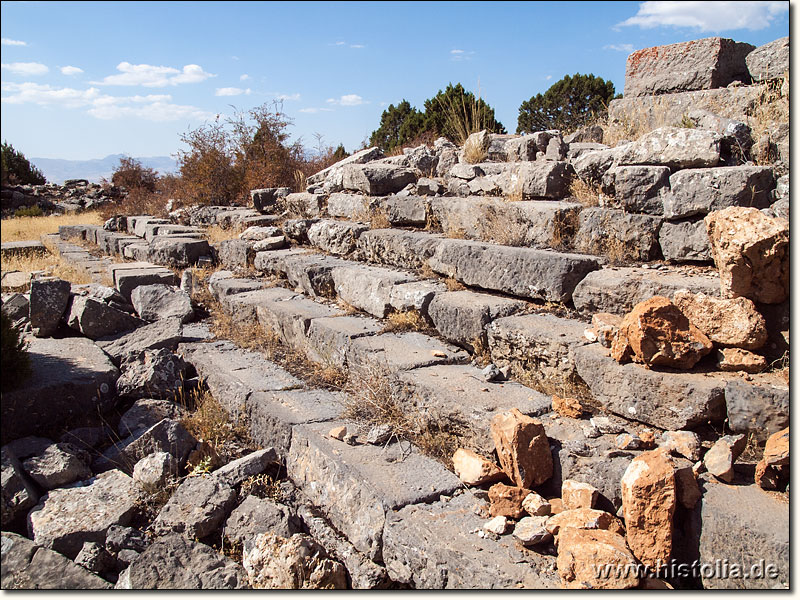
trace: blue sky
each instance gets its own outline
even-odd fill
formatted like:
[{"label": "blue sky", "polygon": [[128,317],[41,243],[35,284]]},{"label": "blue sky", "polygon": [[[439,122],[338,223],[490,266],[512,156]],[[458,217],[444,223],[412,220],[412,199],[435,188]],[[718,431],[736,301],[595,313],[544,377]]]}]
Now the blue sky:
[{"label": "blue sky", "polygon": [[311,147],[318,132],[329,145],[343,144],[351,151],[377,127],[383,108],[404,98],[418,107],[450,82],[460,82],[486,99],[509,131],[514,132],[520,103],[539,93],[566,74],[591,73],[612,81],[620,93],[623,89],[626,56],[635,49],[717,35],[760,45],[789,34],[788,2],[396,2],[2,2],[2,101],[0,115],[2,138],[30,157],[89,159],[119,153],[140,156],[172,155],[181,147],[178,135],[211,119],[279,98],[294,123],[291,132]]}]

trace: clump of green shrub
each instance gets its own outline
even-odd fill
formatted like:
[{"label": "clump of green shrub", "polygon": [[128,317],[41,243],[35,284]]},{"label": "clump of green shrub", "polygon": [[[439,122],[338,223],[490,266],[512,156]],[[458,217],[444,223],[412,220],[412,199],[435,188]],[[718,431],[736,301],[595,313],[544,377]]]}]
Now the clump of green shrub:
[{"label": "clump of green shrub", "polygon": [[0,311],[0,366],[3,374],[0,378],[2,393],[10,391],[22,384],[31,374],[30,359],[26,350],[27,344],[22,338],[19,328],[15,327],[10,318],[5,312]]}]

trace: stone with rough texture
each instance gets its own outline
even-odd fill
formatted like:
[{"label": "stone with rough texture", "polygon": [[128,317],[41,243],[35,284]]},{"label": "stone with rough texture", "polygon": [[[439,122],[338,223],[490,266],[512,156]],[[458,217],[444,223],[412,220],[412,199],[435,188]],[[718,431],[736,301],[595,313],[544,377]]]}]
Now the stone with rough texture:
[{"label": "stone with rough texture", "polygon": [[85,569],[98,575],[107,577],[115,573],[117,569],[117,561],[103,546],[93,542],[85,542],[74,562]]},{"label": "stone with rough texture", "polygon": [[48,337],[53,335],[56,331],[68,305],[71,287],[69,282],[55,278],[39,278],[31,282],[29,306],[30,323],[34,333],[38,337]]},{"label": "stone with rough texture", "polygon": [[500,464],[506,475],[521,488],[531,488],[546,482],[553,475],[553,464],[547,437],[541,422],[523,414],[517,409],[513,409],[509,412],[498,414],[492,419],[490,427]]},{"label": "stone with rough texture", "polygon": [[236,493],[233,488],[219,481],[213,476],[205,475],[186,479],[173,494],[161,510],[152,525],[154,531],[161,535],[171,532],[181,533],[191,539],[201,539],[216,531],[228,516],[235,505]]},{"label": "stone with rough texture", "polygon": [[34,589],[67,590],[111,589],[111,584],[82,567],[77,565],[61,554],[39,546],[30,540],[16,533],[3,531],[0,542],[0,586],[5,590],[30,590]]},{"label": "stone with rough texture", "polygon": [[2,417],[0,425],[4,442],[41,431],[87,424],[88,420],[110,408],[115,394],[115,384],[120,372],[96,344],[84,338],[44,339],[35,338],[30,340],[28,348],[32,371],[31,377],[17,389],[2,394]]},{"label": "stone with rough texture", "polygon": [[183,412],[179,405],[169,400],[147,399],[138,400],[121,416],[117,429],[121,436],[126,437],[143,432],[164,419],[179,419]]},{"label": "stone with rough texture", "polygon": [[167,349],[174,352],[182,337],[183,328],[180,318],[170,317],[139,328],[129,333],[106,338],[98,341],[98,345],[117,363],[130,354],[151,350]]},{"label": "stone with rough texture", "polygon": [[[637,587],[640,582],[635,570],[627,568],[636,562],[626,543],[625,538],[616,533],[600,529],[596,530],[567,528],[559,536],[557,567],[564,588],[571,589],[627,589]],[[609,565],[609,576],[603,577],[598,575],[597,565]]]},{"label": "stone with rough texture", "polygon": [[590,389],[595,400],[608,410],[621,416],[664,429],[685,429],[706,422],[717,422],[724,419],[725,409],[725,382],[702,374],[666,372],[645,369],[635,364],[621,365],[612,359],[602,347],[596,344],[575,349],[575,361],[577,372]]},{"label": "stone with rough texture", "polygon": [[291,193],[291,188],[285,187],[274,187],[272,188],[263,188],[250,190],[251,200],[255,209],[262,214],[273,214],[278,212],[278,205],[280,201]]},{"label": "stone with rough texture", "polygon": [[767,369],[768,364],[765,357],[740,348],[723,348],[716,353],[717,361],[717,365],[720,371],[733,372],[758,373]]},{"label": "stone with rough texture", "polygon": [[470,493],[428,504],[420,504],[408,506],[388,516],[384,539],[384,560],[392,580],[402,584],[408,584],[417,589],[531,589],[556,588],[558,584],[553,557],[525,551],[517,546],[517,542],[510,536],[494,539],[489,536],[480,537],[471,532],[481,528],[486,519],[474,513],[481,504]]},{"label": "stone with rough texture", "polygon": [[345,166],[349,164],[363,164],[378,159],[383,158],[383,154],[378,147],[371,147],[354,153],[331,166],[324,169],[315,174],[308,177],[307,182],[310,185],[327,184],[324,186],[332,192],[336,192],[342,190],[342,171]]},{"label": "stone with rough texture", "polygon": [[454,471],[465,484],[477,486],[487,483],[493,483],[498,481],[504,477],[503,473],[496,464],[472,451],[464,448],[459,448],[452,457]]},{"label": "stone with rough texture", "polygon": [[179,288],[162,284],[140,285],[131,292],[131,302],[141,318],[147,321],[152,321],[172,317],[178,317],[183,324],[193,319],[194,313],[189,294]]},{"label": "stone with rough texture", "polygon": [[706,231],[704,221],[690,220],[675,222],[663,222],[659,231],[658,242],[665,260],[673,262],[711,262],[712,259],[710,245]]},{"label": "stone with rough texture", "polygon": [[724,436],[717,440],[710,450],[704,455],[703,462],[708,472],[723,481],[730,483],[734,480],[734,463],[744,450],[747,443],[747,437],[742,434],[737,435],[730,435]]},{"label": "stone with rough texture", "polygon": [[732,206],[754,207],[760,209],[768,207],[771,202],[771,191],[776,187],[772,167],[746,166],[687,169],[676,172],[670,178],[670,193],[664,196],[664,215],[666,219],[674,220],[706,214]]},{"label": "stone with rough texture", "polygon": [[287,538],[270,533],[258,534],[250,548],[245,550],[242,562],[252,587],[259,589],[343,589],[347,588],[346,570],[342,564],[329,558],[324,548],[308,535],[299,533]]},{"label": "stone with rough texture", "polygon": [[643,453],[631,462],[621,480],[623,511],[626,525],[627,541],[634,555],[644,564],[653,567],[658,561],[662,564],[667,563],[672,556],[674,532],[673,519],[677,502],[674,468],[668,454],[661,449]]},{"label": "stone with rough texture", "polygon": [[327,252],[337,255],[347,255],[355,249],[358,237],[369,228],[365,225],[343,221],[321,220],[310,227],[307,234],[311,244]]},{"label": "stone with rough texture", "polygon": [[616,162],[620,165],[646,165],[665,166],[671,169],[693,169],[718,166],[720,159],[720,151],[721,135],[713,131],[675,127],[662,127],[644,135],[634,142],[617,151]]},{"label": "stone with rough texture", "polygon": [[542,544],[552,540],[552,536],[545,526],[548,517],[544,516],[531,516],[524,517],[514,526],[513,535],[525,546],[532,546]]},{"label": "stone with rough texture", "polygon": [[[740,589],[744,586],[751,589],[788,588],[790,571],[790,528],[786,526],[790,519],[790,504],[786,499],[760,489],[757,485],[725,485],[703,474],[700,481],[703,494],[699,505],[692,514],[690,544],[700,552],[694,556],[702,563],[714,564],[717,560],[739,565],[740,572],[750,574],[761,565],[763,576],[744,581],[740,578],[725,577],[726,573],[713,570],[701,572],[701,582],[705,589]],[[767,573],[765,568],[774,569],[774,573]]]},{"label": "stone with rough texture", "polygon": [[660,166],[621,166],[613,167],[607,171],[603,179],[603,188],[613,188],[615,201],[627,212],[642,213],[659,216],[664,214],[664,198],[668,195],[670,182],[670,171],[668,167]]},{"label": "stone with rough texture", "polygon": [[627,58],[624,97],[646,96],[704,89],[723,88],[734,81],[749,83],[749,75],[745,57],[756,48],[752,45],[717,36],[703,39],[641,49],[630,54]]},{"label": "stone with rough texture", "polygon": [[676,453],[692,461],[698,461],[701,457],[701,452],[702,448],[700,439],[696,433],[689,431],[665,431],[662,435],[662,446],[671,452]]},{"label": "stone with rough texture", "polygon": [[735,379],[728,382],[725,387],[725,394],[729,427],[732,431],[751,434],[759,441],[763,441],[769,436],[789,425],[789,413],[790,399],[788,387],[781,387],[773,385],[756,385],[740,380]]},{"label": "stone with rough texture", "polygon": [[569,300],[576,285],[590,272],[600,267],[595,259],[584,255],[563,253],[527,248],[518,248],[454,239],[440,241],[434,254],[427,262],[434,271],[468,285],[528,298],[565,302]]},{"label": "stone with rough texture", "polygon": [[583,313],[593,314],[597,312],[606,312],[618,315],[624,315],[632,310],[635,305],[657,295],[670,297],[680,289],[687,289],[695,293],[701,292],[710,296],[719,296],[719,280],[715,277],[704,275],[687,275],[676,270],[658,271],[636,267],[623,267],[619,268],[606,268],[589,273],[576,287],[573,294],[573,300],[576,308]]},{"label": "stone with rough texture", "polygon": [[385,195],[400,192],[406,185],[417,182],[417,176],[412,169],[390,165],[376,164],[367,164],[363,165],[348,165],[343,168],[342,175],[342,184],[344,189],[356,191],[373,196]]},{"label": "stone with rough texture", "polygon": [[598,490],[589,484],[567,479],[562,482],[561,497],[564,509],[567,510],[585,508],[594,508],[598,500],[599,496]]},{"label": "stone with rough texture", "polygon": [[400,448],[400,444],[391,444],[384,448],[367,445],[350,446],[328,437],[327,432],[341,422],[298,424],[294,428],[286,466],[288,476],[308,497],[312,503],[324,511],[333,526],[348,538],[355,548],[373,560],[380,559],[383,543],[383,532],[387,514],[404,506],[433,500],[444,494],[451,494],[463,485],[459,479],[436,461],[422,455],[414,449],[408,455],[408,446]]},{"label": "stone with rough texture", "polygon": [[167,268],[144,262],[114,264],[108,268],[115,287],[126,300],[130,299],[131,293],[137,286],[160,283],[167,285],[177,285],[179,281],[175,273]]},{"label": "stone with rough texture", "polygon": [[789,224],[786,220],[771,218],[755,208],[730,207],[710,214],[704,219],[710,240],[714,262],[719,272],[722,295],[728,297],[744,296],[759,303],[776,304],[785,301],[789,292]]},{"label": "stone with rough texture", "polygon": [[661,366],[683,369],[691,369],[702,357],[711,352],[713,343],[666,297],[656,296],[637,305],[624,317],[617,337],[612,345],[611,352],[614,359],[621,363],[631,359],[648,367]]},{"label": "stone with rough texture", "polygon": [[465,363],[468,356],[466,352],[454,346],[444,343],[433,337],[414,331],[399,333],[386,333],[379,335],[361,337],[354,339],[347,350],[346,361],[351,370],[378,369],[392,372],[419,368],[442,364]]},{"label": "stone with rough texture", "polygon": [[754,81],[766,81],[782,77],[788,74],[789,70],[790,50],[790,40],[787,36],[758,47],[747,54],[745,60],[750,75]]},{"label": "stone with rough texture", "polygon": [[620,534],[624,534],[624,528],[620,520],[610,513],[598,509],[582,508],[568,510],[563,508],[547,520],[546,525],[547,530],[554,536],[559,536],[563,530],[573,529],[608,530]]},{"label": "stone with rough texture", "polygon": [[13,451],[9,451],[9,446],[3,446],[0,452],[0,465],[2,469],[2,483],[0,487],[0,514],[4,528],[18,517],[25,514],[38,502],[39,494],[35,487],[26,476],[18,458]]},{"label": "stone with rough texture", "polygon": [[575,173],[575,169],[570,163],[559,160],[548,160],[544,161],[512,163],[513,167],[502,174],[495,177],[504,195],[529,200],[540,198],[557,199],[566,198],[569,194],[569,188]]},{"label": "stone with rough texture", "polygon": [[239,485],[249,477],[261,474],[265,471],[272,465],[279,465],[280,463],[278,455],[274,448],[268,448],[255,451],[229,463],[221,467],[214,472],[214,477],[222,483],[234,487]]},{"label": "stone with rough texture", "polygon": [[145,398],[164,399],[171,399],[177,396],[182,389],[187,366],[182,358],[165,349],[161,348],[157,350],[146,350],[127,354],[121,361],[121,368],[122,374],[116,383],[117,391],[120,396],[137,399]]},{"label": "stone with rough texture", "polygon": [[621,210],[596,207],[582,209],[579,216],[579,225],[574,237],[573,244],[576,251],[589,254],[603,255],[614,261],[626,262],[630,261],[645,262],[657,259],[659,255],[658,235],[662,219],[653,216],[627,213]]},{"label": "stone with rough texture", "polygon": [[766,443],[762,458],[756,466],[755,481],[762,489],[778,489],[782,481],[788,483],[790,456],[790,445],[789,426],[769,437]]},{"label": "stone with rough texture", "polygon": [[416,279],[409,274],[385,268],[358,264],[350,266],[336,267],[331,271],[331,275],[337,296],[349,304],[379,318],[385,318],[392,307],[391,295],[396,286]]},{"label": "stone with rough texture", "polygon": [[134,466],[132,473],[132,478],[147,492],[154,493],[159,491],[165,487],[169,482],[177,476],[178,472],[178,466],[174,457],[170,454],[166,452],[156,452],[139,460]]},{"label": "stone with rough texture", "polygon": [[42,452],[25,460],[22,465],[32,480],[45,490],[49,490],[64,486],[75,481],[85,479],[91,476],[91,471],[86,463],[87,457],[82,457],[80,450],[71,444],[59,443],[50,445]]},{"label": "stone with rough texture", "polygon": [[83,486],[51,490],[28,515],[28,533],[35,543],[61,553],[70,558],[77,556],[86,540],[104,544],[106,531],[111,525],[127,525],[134,514],[140,493],[134,481],[122,472],[114,470],[99,475],[85,482]]},{"label": "stone with rough texture", "polygon": [[109,468],[118,468],[130,474],[136,463],[146,456],[155,452],[167,452],[173,455],[179,464],[184,464],[189,454],[197,444],[197,440],[176,420],[165,418],[146,430],[135,433],[129,437],[114,444],[93,462],[93,467],[95,471],[105,470]]},{"label": "stone with rough texture", "polygon": [[442,238],[432,234],[416,231],[408,231],[393,229],[382,229],[366,231],[360,235],[357,242],[359,252],[367,261],[407,269],[420,269],[434,253]]},{"label": "stone with rough texture", "polygon": [[158,539],[143,552],[120,576],[116,589],[151,590],[214,590],[245,589],[249,587],[244,569],[236,562],[224,556],[205,544],[190,540],[178,534],[168,534]]},{"label": "stone with rough texture", "polygon": [[498,515],[484,524],[483,529],[484,530],[495,535],[504,535],[507,531],[509,524],[507,517],[500,515]]},{"label": "stone with rough texture", "polygon": [[94,340],[111,335],[127,332],[134,329],[143,324],[143,322],[130,314],[112,307],[105,303],[87,296],[73,296],[65,315],[68,326],[80,332],[86,337]]},{"label": "stone with rough texture", "polygon": [[301,524],[290,507],[267,498],[260,498],[249,494],[242,503],[232,511],[225,523],[224,530],[225,536],[233,542],[245,545],[250,543],[259,533],[271,533],[286,538],[302,531]]},{"label": "stone with rough texture", "polygon": [[211,248],[206,240],[185,237],[157,236],[150,243],[147,253],[147,259],[154,264],[180,268],[184,268],[196,264],[200,256],[211,256]]},{"label": "stone with rough texture", "polygon": [[526,513],[532,516],[549,516],[551,513],[551,503],[535,492],[530,492],[525,498],[522,503],[522,507]]},{"label": "stone with rough texture", "polygon": [[690,321],[695,326],[713,342],[722,346],[756,350],[765,344],[768,336],[764,317],[759,313],[752,301],[742,297],[731,299],[718,299],[701,293],[695,294],[681,289],[673,295],[672,301]]},{"label": "stone with rough texture", "polygon": [[523,502],[531,490],[517,486],[511,486],[501,483],[497,483],[489,489],[488,496],[490,503],[489,511],[492,516],[500,516],[518,519],[522,517],[525,513],[523,506]]},{"label": "stone with rough texture", "polygon": [[253,264],[255,255],[254,242],[240,239],[229,239],[220,241],[214,245],[219,263],[227,269],[246,269]]}]

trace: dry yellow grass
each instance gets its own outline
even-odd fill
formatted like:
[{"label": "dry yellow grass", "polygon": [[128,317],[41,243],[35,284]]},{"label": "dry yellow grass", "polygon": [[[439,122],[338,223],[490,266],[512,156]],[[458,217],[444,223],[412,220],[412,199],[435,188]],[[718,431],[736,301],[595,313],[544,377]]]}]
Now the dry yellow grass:
[{"label": "dry yellow grass", "polygon": [[238,239],[238,236],[242,233],[243,229],[239,227],[223,228],[217,225],[215,225],[207,228],[205,232],[206,238],[210,244],[226,240],[234,239]]},{"label": "dry yellow grass", "polygon": [[59,226],[84,224],[93,225],[102,225],[104,221],[98,211],[90,211],[77,214],[73,213],[36,217],[19,217],[7,219],[3,219],[0,229],[0,241],[5,242],[28,240],[40,240],[41,236],[46,234],[57,233]]},{"label": "dry yellow grass", "polygon": [[579,203],[586,207],[594,207],[599,205],[600,201],[600,189],[598,185],[593,185],[575,176],[570,186],[570,194]]},{"label": "dry yellow grass", "polygon": [[476,164],[481,162],[487,158],[487,147],[483,144],[473,137],[474,138],[467,138],[464,145],[464,159],[467,164]]},{"label": "dry yellow grass", "polygon": [[432,329],[423,315],[418,310],[412,309],[410,310],[393,312],[388,315],[382,333],[392,332],[397,333],[408,331],[413,331],[426,332]]},{"label": "dry yellow grass", "polygon": [[15,271],[30,273],[37,271],[43,271],[48,274],[75,284],[92,283],[92,278],[88,272],[68,262],[61,257],[54,246],[46,240],[44,245],[48,247],[49,253],[45,255],[29,254],[19,256],[3,257],[0,261],[0,272],[5,273]]}]

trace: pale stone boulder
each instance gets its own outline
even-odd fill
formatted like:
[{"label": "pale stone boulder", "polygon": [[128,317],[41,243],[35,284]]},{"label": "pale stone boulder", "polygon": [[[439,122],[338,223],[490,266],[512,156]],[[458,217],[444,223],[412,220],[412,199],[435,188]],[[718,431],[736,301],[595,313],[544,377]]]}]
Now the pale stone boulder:
[{"label": "pale stone boulder", "polygon": [[452,459],[455,472],[464,484],[476,486],[488,483],[493,483],[498,481],[504,477],[504,473],[491,461],[468,449],[460,448],[454,453]]},{"label": "pale stone boulder", "polygon": [[789,291],[789,223],[784,219],[772,218],[755,208],[739,207],[731,207],[715,212],[705,217],[706,228],[710,239],[713,258],[720,275],[721,295],[731,298],[743,296],[755,301],[768,304],[777,304],[787,299]]},{"label": "pale stone boulder", "polygon": [[704,456],[703,462],[708,472],[724,482],[731,483],[734,479],[734,463],[745,449],[747,442],[747,437],[743,434],[731,435],[721,437]]},{"label": "pale stone boulder", "polygon": [[567,479],[562,482],[561,495],[564,508],[567,510],[583,508],[593,508],[599,498],[599,492],[595,487],[589,484]]},{"label": "pale stone boulder", "polygon": [[[569,589],[620,589],[633,588],[640,584],[635,569],[625,568],[635,564],[635,559],[628,548],[622,536],[610,531],[566,528],[559,537],[557,567],[563,586]],[[598,573],[597,565],[609,565],[608,575],[604,577]]]},{"label": "pale stone boulder", "polygon": [[498,483],[489,488],[490,514],[493,516],[501,516],[518,519],[524,515],[523,502],[531,490],[516,486],[509,486],[502,483]]},{"label": "pale stone boulder", "polygon": [[722,371],[735,372],[739,371],[754,374],[764,371],[767,367],[767,362],[764,356],[759,355],[749,351],[738,348],[723,348],[717,352],[717,366]]},{"label": "pale stone boulder", "polygon": [[673,295],[673,302],[688,319],[696,327],[713,342],[722,346],[756,350],[766,343],[768,336],[766,322],[751,300],[741,297],[733,299],[719,299],[700,293],[694,294],[686,290],[680,290]]}]

